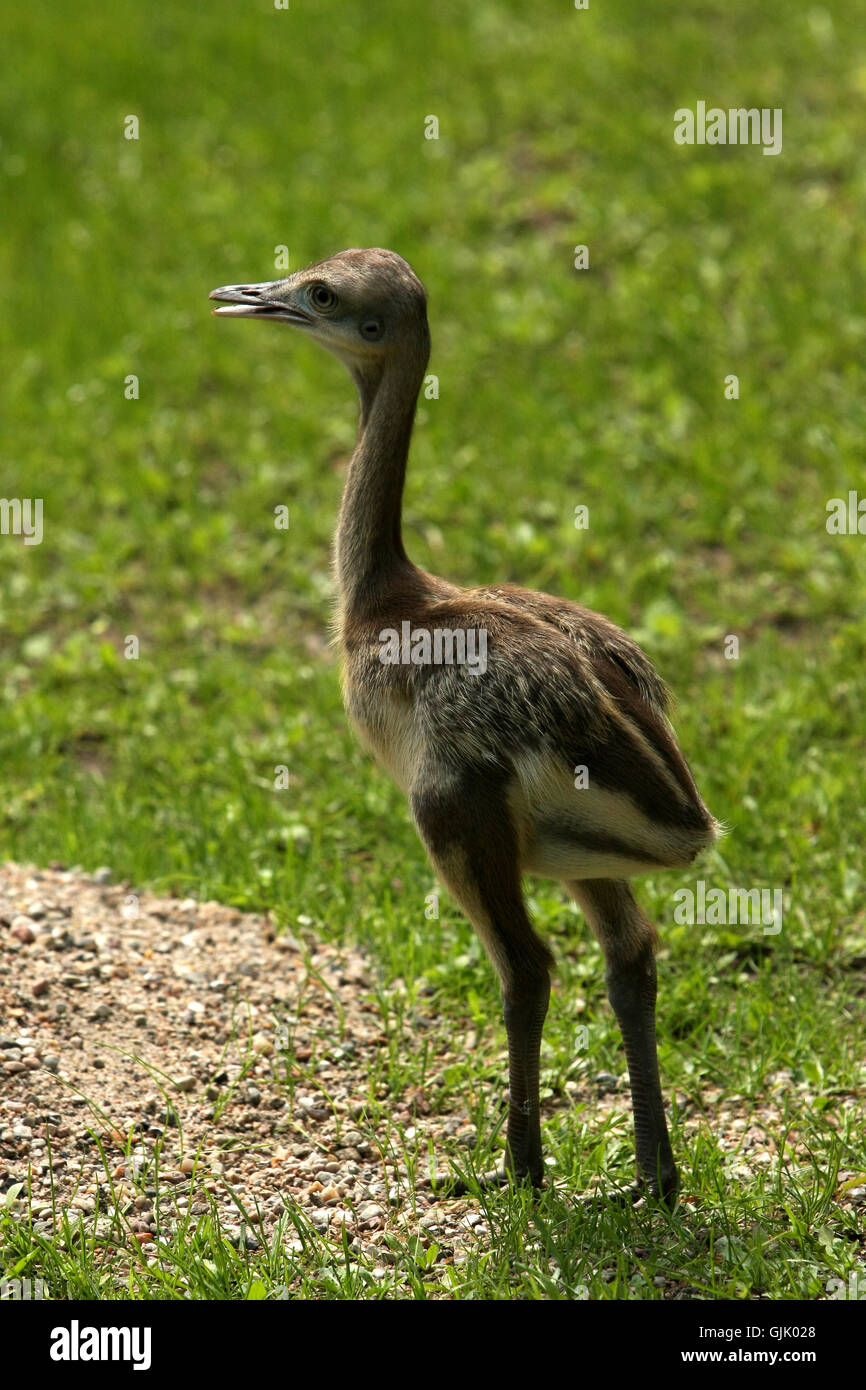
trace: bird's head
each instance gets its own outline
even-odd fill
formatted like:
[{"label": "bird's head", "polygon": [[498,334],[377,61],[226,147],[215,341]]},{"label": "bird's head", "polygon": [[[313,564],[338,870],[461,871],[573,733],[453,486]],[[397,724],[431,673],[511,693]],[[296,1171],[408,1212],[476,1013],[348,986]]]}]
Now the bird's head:
[{"label": "bird's head", "polygon": [[394,252],[382,249],[349,249],[278,281],[224,286],[212,291],[209,298],[220,301],[220,307],[213,310],[214,315],[268,319],[295,325],[338,356],[358,380],[379,375],[385,360],[396,353],[426,356],[429,348],[424,287],[407,262]]}]

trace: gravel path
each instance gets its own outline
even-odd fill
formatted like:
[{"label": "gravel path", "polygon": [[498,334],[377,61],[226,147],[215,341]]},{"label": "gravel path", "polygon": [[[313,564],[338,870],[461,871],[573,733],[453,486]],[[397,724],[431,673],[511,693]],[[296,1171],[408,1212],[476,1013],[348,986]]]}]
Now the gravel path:
[{"label": "gravel path", "polygon": [[[111,1232],[112,1185],[131,1232],[144,1246],[170,1234],[176,1220],[208,1211],[207,1191],[221,1205],[224,1228],[252,1249],[269,1236],[289,1197],[321,1232],[343,1225],[375,1255],[384,1230],[410,1228],[451,1247],[483,1233],[485,1225],[469,1201],[438,1203],[426,1192],[407,1203],[406,1171],[396,1151],[435,1141],[474,1143],[475,1131],[465,1114],[430,1116],[421,1094],[385,1101],[386,1122],[376,1127],[369,1120],[370,1074],[380,1068],[387,1041],[374,995],[375,968],[364,954],[276,934],[269,919],[213,903],[135,895],[103,869],[94,874],[5,864],[0,876],[0,1192],[30,1177],[36,1229],[53,1229],[48,1141],[56,1205],[76,1220],[89,1214]],[[430,1016],[425,1038],[439,1065],[452,1061],[461,1042]],[[250,1214],[260,1213],[261,1227],[244,1225],[230,1186]]]}]

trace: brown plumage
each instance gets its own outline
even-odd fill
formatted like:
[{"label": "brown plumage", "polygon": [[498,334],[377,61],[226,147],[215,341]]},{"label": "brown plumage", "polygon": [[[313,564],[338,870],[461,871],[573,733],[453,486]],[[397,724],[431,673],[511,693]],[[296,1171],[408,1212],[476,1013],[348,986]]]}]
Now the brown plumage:
[{"label": "brown plumage", "polygon": [[667,717],[665,688],[641,650],[608,619],[575,604],[509,585],[463,589],[420,570],[408,559],[401,538],[402,491],[416,402],[430,352],[424,287],[406,262],[392,251],[352,249],[274,283],[221,287],[210,295],[225,305],[214,313],[291,322],[342,358],[357,384],[361,405],[358,438],[344,490],[334,551],[345,707],[360,737],[403,789],[432,864],[474,925],[500,977],[509,1045],[509,1107],[504,1174],[543,1180],[538,1087],[540,1040],[549,997],[552,956],[527,917],[521,886],[522,872],[559,877],[578,901],[605,951],[609,994],[623,1034],[632,1087],[639,1178],[649,1192],[673,1201],[678,1181],[666,1127],[655,1053],[656,930],[637,906],[626,880],[647,870],[688,865],[718,834],[718,826],[702,802]]}]

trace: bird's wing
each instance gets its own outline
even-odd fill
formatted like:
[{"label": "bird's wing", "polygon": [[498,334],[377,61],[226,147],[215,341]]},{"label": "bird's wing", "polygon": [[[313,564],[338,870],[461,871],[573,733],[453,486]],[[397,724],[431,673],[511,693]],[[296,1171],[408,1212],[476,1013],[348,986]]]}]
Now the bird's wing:
[{"label": "bird's wing", "polygon": [[606,617],[572,602],[512,585],[472,589],[471,595],[513,608],[557,630],[575,643],[601,673],[605,662],[613,664],[645,703],[662,714],[666,714],[671,704],[669,692],[649,660],[641,650],[625,633]]}]

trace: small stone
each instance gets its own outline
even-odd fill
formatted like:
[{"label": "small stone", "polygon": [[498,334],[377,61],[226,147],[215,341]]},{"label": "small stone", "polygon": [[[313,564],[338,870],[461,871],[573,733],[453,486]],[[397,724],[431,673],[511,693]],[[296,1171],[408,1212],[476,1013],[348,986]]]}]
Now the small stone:
[{"label": "small stone", "polygon": [[42,1065],[51,1072],[55,1074],[59,1072],[60,1062],[60,1058],[53,1054],[45,1054],[42,1059]]},{"label": "small stone", "polygon": [[108,867],[104,866],[97,869],[92,876],[94,882],[98,884],[104,885],[111,884],[113,877],[113,871]]},{"label": "small stone", "polygon": [[181,1161],[180,1166],[181,1171],[186,1174],[193,1173],[195,1166],[195,1160],[189,1157],[186,1157]]},{"label": "small stone", "polygon": [[192,1092],[196,1087],[197,1083],[197,1079],[194,1075],[188,1074],[180,1077],[175,1082],[176,1088],[182,1092]]},{"label": "small stone", "polygon": [[601,1094],[613,1092],[617,1090],[618,1084],[618,1078],[611,1073],[601,1072],[594,1077],[594,1083]]},{"label": "small stone", "polygon": [[370,1222],[377,1221],[384,1216],[384,1211],[382,1207],[375,1203],[367,1203],[361,1207],[358,1213],[359,1219],[364,1222]]},{"label": "small stone", "polygon": [[106,1020],[111,1017],[111,1008],[105,1003],[100,1003],[90,1016],[91,1021],[101,1021]]},{"label": "small stone", "polygon": [[49,981],[43,978],[34,980],[31,987],[32,994],[36,997],[44,996],[49,991]]},{"label": "small stone", "polygon": [[10,935],[19,941],[25,944],[31,943],[36,939],[36,935],[33,929],[33,924],[30,918],[21,914],[13,918],[10,930]]},{"label": "small stone", "polygon": [[335,1205],[340,1199],[341,1194],[338,1188],[333,1186],[323,1188],[320,1195],[321,1201],[327,1205]]}]

